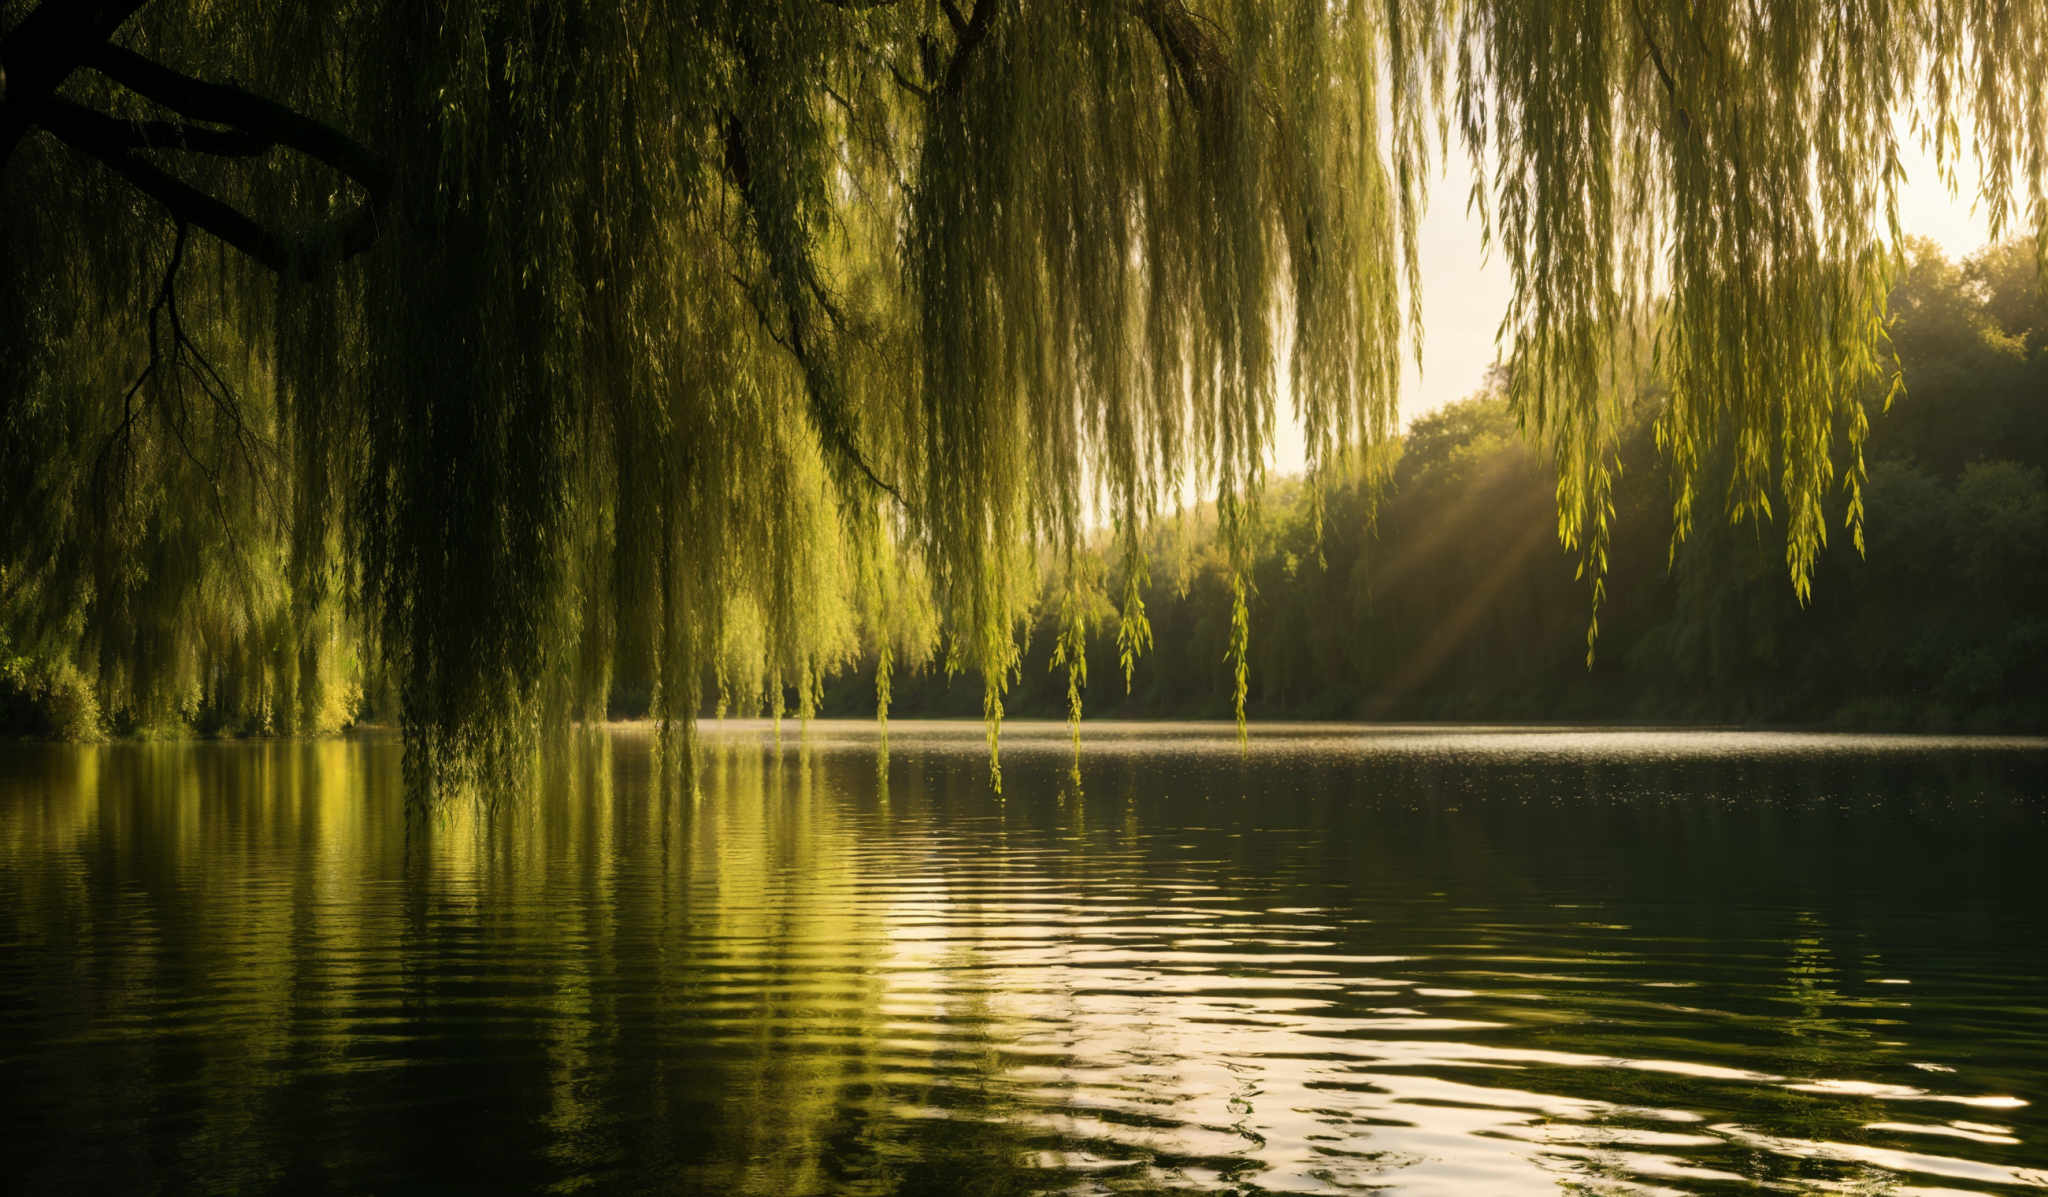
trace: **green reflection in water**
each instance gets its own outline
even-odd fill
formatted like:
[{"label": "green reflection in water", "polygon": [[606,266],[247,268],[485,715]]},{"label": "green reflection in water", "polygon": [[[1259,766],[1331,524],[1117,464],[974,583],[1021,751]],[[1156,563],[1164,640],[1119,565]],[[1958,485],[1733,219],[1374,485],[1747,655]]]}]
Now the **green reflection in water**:
[{"label": "green reflection in water", "polygon": [[673,787],[650,739],[630,731],[577,736],[544,759],[527,798],[407,821],[394,741],[0,748],[0,1038],[9,1175],[30,1189],[662,1188],[763,1194],[1102,1191],[1709,1192],[1761,1184],[1814,1192],[2023,1191],[2048,1183],[2048,958],[2042,745],[1743,737],[1306,729],[1258,735],[1241,755],[1229,729],[1093,728],[1077,763],[1062,726],[1010,730],[1004,800],[989,795],[979,730],[897,723],[884,753],[870,728],[818,724],[804,737],[742,727],[703,738],[695,793]]}]

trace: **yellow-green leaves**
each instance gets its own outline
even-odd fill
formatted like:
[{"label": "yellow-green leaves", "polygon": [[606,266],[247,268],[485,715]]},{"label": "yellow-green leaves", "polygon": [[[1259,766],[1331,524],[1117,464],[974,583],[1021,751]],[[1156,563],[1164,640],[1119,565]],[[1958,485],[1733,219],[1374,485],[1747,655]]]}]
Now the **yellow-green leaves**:
[{"label": "yellow-green leaves", "polygon": [[[644,679],[655,714],[686,736],[708,679],[723,706],[806,712],[857,644],[878,648],[877,699],[944,634],[950,660],[981,673],[992,748],[1040,562],[1069,559],[1103,520],[1123,539],[1116,640],[1126,679],[1148,645],[1142,529],[1190,494],[1213,495],[1234,568],[1231,660],[1239,724],[1247,697],[1249,545],[1285,390],[1314,474],[1393,442],[1403,337],[1420,339],[1418,223],[1434,152],[1469,154],[1481,181],[1471,198],[1516,287],[1500,344],[1514,412],[1548,441],[1558,473],[1558,533],[1604,600],[1620,405],[1659,378],[1657,435],[1674,468],[1677,536],[1701,520],[1782,518],[1791,585],[1806,596],[1836,484],[1860,547],[1866,407],[1898,384],[1886,341],[1902,128],[1921,129],[1945,165],[1974,152],[1994,228],[2025,216],[2048,262],[2048,6],[2004,0],[1382,0],[975,0],[887,5],[354,0],[314,19],[293,6],[158,0],[121,35],[130,48],[348,129],[394,180],[371,252],[289,288],[208,240],[180,285],[207,345],[237,347],[231,396],[189,420],[161,385],[135,391],[147,421],[122,474],[152,496],[102,525],[87,517],[99,447],[130,421],[115,399],[148,359],[143,320],[175,232],[123,182],[37,135],[4,165],[0,314],[19,346],[0,356],[0,393],[34,396],[10,422],[4,508],[56,533],[10,539],[7,626],[67,639],[108,692],[254,670],[253,710],[352,654],[304,633],[343,626],[400,694],[419,784],[486,773],[522,756],[538,725],[599,714],[612,683]],[[168,167],[240,211],[325,211],[338,184],[318,162],[215,159],[158,148]],[[219,483],[231,535],[194,524],[169,498]],[[276,453],[222,472],[234,415]],[[1074,712],[1089,619],[1077,613],[1060,633]],[[99,76],[78,78],[72,98],[125,113],[136,101]],[[102,553],[49,553],[51,535],[103,536]],[[1701,494],[1704,461],[1733,462],[1726,485]],[[253,584],[227,584],[245,546]]]}]

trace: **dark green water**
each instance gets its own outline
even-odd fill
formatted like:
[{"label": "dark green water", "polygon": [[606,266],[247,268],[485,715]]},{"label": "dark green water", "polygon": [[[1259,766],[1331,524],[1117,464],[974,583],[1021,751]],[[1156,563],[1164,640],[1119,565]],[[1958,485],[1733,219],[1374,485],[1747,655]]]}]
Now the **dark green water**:
[{"label": "dark green water", "polygon": [[1076,781],[1063,728],[1009,728],[1003,799],[989,793],[980,726],[896,724],[885,763],[868,724],[709,733],[698,798],[662,796],[645,736],[615,732],[550,763],[538,796],[488,813],[461,805],[408,837],[394,741],[0,748],[0,1173],[7,1191],[645,1190],[767,1194],[1177,1191],[1426,1193],[2025,1192],[2048,1189],[2048,743],[1699,734],[1316,728],[1258,732],[1242,755],[1227,728],[1090,726]]}]

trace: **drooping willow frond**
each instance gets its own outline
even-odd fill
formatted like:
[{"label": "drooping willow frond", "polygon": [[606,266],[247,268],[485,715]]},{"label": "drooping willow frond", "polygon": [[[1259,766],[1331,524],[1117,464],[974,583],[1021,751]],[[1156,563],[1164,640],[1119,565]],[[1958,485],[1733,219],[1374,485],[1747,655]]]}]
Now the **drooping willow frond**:
[{"label": "drooping willow frond", "polygon": [[[1242,700],[1248,557],[1267,451],[1283,417],[1300,425],[1312,473],[1395,435],[1400,356],[1420,334],[1418,220],[1435,155],[1468,153],[1482,182],[1473,199],[1516,287],[1501,341],[1514,408],[1555,450],[1561,537],[1582,552],[1600,598],[1618,402],[1652,369],[1670,384],[1658,432],[1676,468],[1679,532],[1701,515],[1700,462],[1725,449],[1736,464],[1725,511],[1784,519],[1792,584],[1804,595],[1838,480],[1858,537],[1864,412],[1891,372],[1884,341],[1901,139],[1924,136],[1944,165],[1974,154],[1994,230],[2028,221],[2048,257],[2048,10],[2007,0],[1337,0],[700,1],[654,6],[497,0],[261,5],[232,0],[0,0],[10,90],[0,108],[0,388],[5,394],[0,631],[82,661],[115,705],[329,710],[315,677],[396,690],[419,788],[492,774],[553,721],[603,715],[608,692],[631,677],[682,735],[706,698],[798,711],[862,639],[913,665],[942,629],[951,662],[980,671],[993,735],[1039,560],[1069,560],[1099,511],[1134,549],[1143,526],[1188,489],[1213,498],[1237,567],[1236,674]],[[1136,582],[1113,621],[1126,662],[1151,641]],[[178,295],[179,340],[150,339],[152,296]]]}]

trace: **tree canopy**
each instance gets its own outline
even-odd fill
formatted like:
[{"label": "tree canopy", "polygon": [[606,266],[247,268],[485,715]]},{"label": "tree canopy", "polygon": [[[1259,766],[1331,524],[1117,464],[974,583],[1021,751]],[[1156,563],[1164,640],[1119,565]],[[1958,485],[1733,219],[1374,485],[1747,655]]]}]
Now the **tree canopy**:
[{"label": "tree canopy", "polygon": [[[1235,686],[1245,692],[1250,529],[1283,396],[1318,474],[1393,437],[1401,354],[1421,337],[1416,232],[1433,161],[1466,153],[1483,181],[1469,198],[1516,284],[1502,336],[1507,403],[1555,454],[1559,527],[1602,591],[1623,397],[1649,368],[1670,381],[1655,433],[1672,466],[1679,538],[1707,499],[1784,520],[1790,578],[1805,593],[1837,485],[1860,544],[1865,414],[1895,383],[1886,305],[1902,256],[1893,203],[1902,144],[1923,137],[1945,167],[1974,154],[1993,233],[2025,226],[2048,261],[2048,9],[2012,0],[1394,0],[1305,4],[1263,0],[689,0],[653,5],[491,0],[264,5],[238,0],[0,0],[0,463],[0,624],[17,648],[74,659],[103,702],[143,710],[209,705],[283,728],[318,723],[351,684],[391,685],[421,785],[491,769],[552,721],[600,712],[616,669],[643,671],[658,715],[687,725],[705,691],[813,695],[856,637],[923,652],[919,620],[941,627],[951,664],[980,671],[992,722],[1013,669],[1035,556],[1076,566],[1093,511],[1114,522],[1126,585],[1106,616],[1125,661],[1147,646],[1142,529],[1184,485],[1215,496],[1231,563]],[[1090,605],[1075,599],[1064,635],[1085,643]],[[1732,466],[1708,496],[1703,463],[1724,452]]]}]

